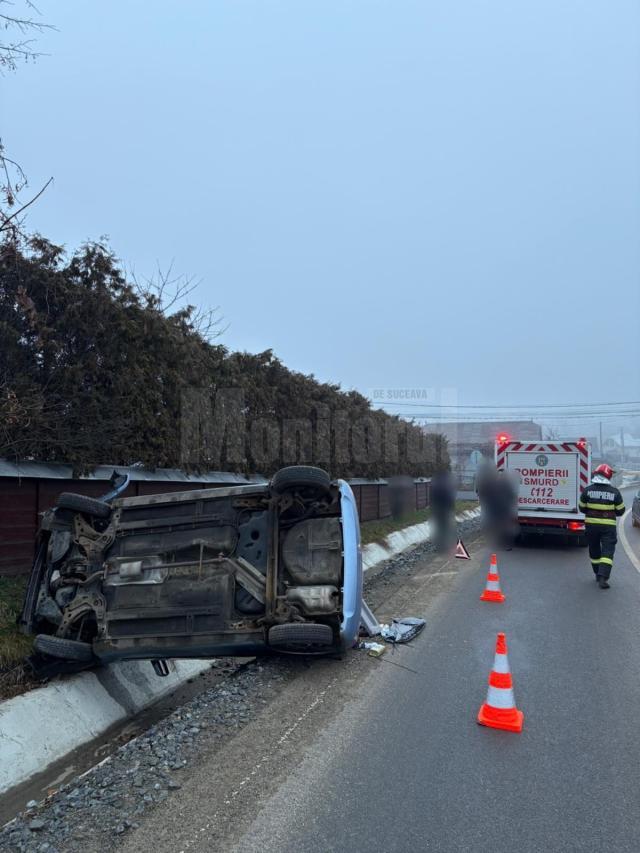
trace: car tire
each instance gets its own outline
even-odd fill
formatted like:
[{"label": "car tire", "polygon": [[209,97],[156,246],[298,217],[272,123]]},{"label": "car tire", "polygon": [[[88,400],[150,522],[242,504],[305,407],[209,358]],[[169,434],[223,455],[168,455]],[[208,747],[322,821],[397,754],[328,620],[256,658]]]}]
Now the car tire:
[{"label": "car tire", "polygon": [[640,523],[632,516],[632,526],[638,528],[636,527],[640,527]]},{"label": "car tire", "polygon": [[330,626],[316,623],[287,623],[273,626],[268,632],[268,642],[271,647],[283,651],[310,653],[325,651],[330,651],[335,645],[333,632]]},{"label": "car tire", "polygon": [[61,493],[58,497],[56,504],[57,507],[71,510],[85,514],[96,518],[105,519],[109,517],[112,510],[111,506],[103,501],[74,493]]},{"label": "car tire", "polygon": [[323,496],[329,493],[331,482],[329,474],[321,468],[310,466],[291,466],[279,470],[274,475],[271,481],[271,488],[275,493],[280,494],[295,490],[302,490]]},{"label": "car tire", "polygon": [[40,634],[35,637],[34,644],[34,649],[40,653],[70,661],[87,662],[93,660],[94,656],[91,644],[87,643],[54,636]]}]

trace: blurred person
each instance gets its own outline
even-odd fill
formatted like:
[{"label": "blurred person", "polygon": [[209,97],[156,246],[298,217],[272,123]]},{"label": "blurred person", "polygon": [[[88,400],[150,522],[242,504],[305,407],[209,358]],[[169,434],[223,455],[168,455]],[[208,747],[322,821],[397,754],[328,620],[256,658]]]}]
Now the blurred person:
[{"label": "blurred person", "polygon": [[495,485],[496,517],[497,528],[496,533],[496,540],[507,550],[512,550],[513,543],[515,538],[517,525],[517,501],[519,489],[512,474],[504,469],[499,469]]},{"label": "blurred person", "polygon": [[454,479],[450,471],[438,472],[431,480],[430,497],[431,517],[435,526],[435,534],[434,538],[436,546],[439,551],[445,551],[453,543],[454,533],[455,505],[456,491]]},{"label": "blurred person", "polygon": [[515,536],[517,523],[517,499],[518,489],[510,474],[502,469],[498,470],[488,462],[478,473],[476,484],[476,490],[480,504],[485,532],[493,544],[511,550]]},{"label": "blurred person", "polygon": [[495,473],[495,468],[488,460],[483,460],[478,466],[475,478],[475,490],[482,509],[482,504],[487,500],[491,488],[491,484]]},{"label": "blurred person", "polygon": [[610,482],[615,472],[608,464],[601,464],[595,470],[590,484],[582,492],[579,503],[579,508],[585,515],[585,522],[591,565],[600,589],[608,589],[617,539],[617,518],[623,515],[625,511],[624,501],[620,491]]},{"label": "blurred person", "polygon": [[482,463],[479,467],[476,476],[476,492],[480,504],[482,521],[485,532],[489,533],[493,528],[495,524],[496,506],[496,487],[497,473],[495,467],[487,461]]}]

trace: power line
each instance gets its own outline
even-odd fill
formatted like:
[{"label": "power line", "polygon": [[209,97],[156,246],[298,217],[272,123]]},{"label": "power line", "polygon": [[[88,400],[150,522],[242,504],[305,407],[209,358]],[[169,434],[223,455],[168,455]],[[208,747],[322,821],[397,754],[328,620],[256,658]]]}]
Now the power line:
[{"label": "power line", "polygon": [[520,413],[508,415],[501,414],[487,415],[483,414],[474,416],[463,414],[457,416],[453,413],[447,414],[425,413],[414,413],[394,412],[390,411],[386,413],[399,417],[408,418],[429,419],[446,422],[467,421],[506,421],[529,422],[537,420],[590,420],[616,420],[640,417],[640,411],[630,411],[615,413],[578,413],[568,414],[536,413],[525,416]]},{"label": "power line", "polygon": [[419,418],[437,418],[441,420],[445,419],[450,421],[457,420],[524,420],[545,419],[598,419],[636,417],[640,417],[640,409],[626,409],[595,411],[597,410],[571,411],[538,411],[530,410],[525,413],[520,411],[480,412],[476,413],[452,411],[430,411],[410,412],[394,411],[392,406],[384,410],[389,414],[393,414],[400,417]]},{"label": "power line", "polygon": [[556,404],[518,404],[510,405],[442,404],[421,402],[409,403],[390,401],[372,401],[372,405],[391,405],[395,406],[461,410],[470,409],[483,409],[491,411],[499,411],[503,410],[512,411],[518,409],[542,410],[564,408],[576,409],[599,408],[617,406],[640,406],[640,401],[629,401],[594,403]]},{"label": "power line", "polygon": [[561,421],[568,420],[618,420],[622,418],[640,418],[640,410],[614,413],[566,414],[559,415],[539,413],[525,418],[521,415],[513,416],[490,416],[480,415],[476,416],[462,415],[455,417],[447,415],[448,420],[440,419],[433,413],[398,413],[388,412],[397,416],[421,420],[430,420],[436,423],[475,422],[491,422],[510,421],[526,423],[535,420]]},{"label": "power line", "polygon": [[536,419],[557,420],[596,420],[628,418],[636,418],[640,417],[640,411],[611,414],[611,413],[580,414],[555,415],[549,414],[540,414],[529,417],[524,417],[521,415],[508,417],[480,415],[476,416],[462,415],[456,418],[448,416],[439,418],[432,413],[413,413],[409,414],[401,413],[389,413],[402,417],[437,420],[444,422],[453,422],[461,420],[474,421],[510,421],[529,422]]}]

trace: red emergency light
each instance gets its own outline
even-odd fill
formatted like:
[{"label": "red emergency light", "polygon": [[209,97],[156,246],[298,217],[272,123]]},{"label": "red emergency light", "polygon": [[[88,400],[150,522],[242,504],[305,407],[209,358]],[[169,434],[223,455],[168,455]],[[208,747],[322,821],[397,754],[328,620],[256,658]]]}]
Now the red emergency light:
[{"label": "red emergency light", "polygon": [[585,524],[581,522],[575,521],[569,521],[567,526],[569,530],[576,531],[585,530]]},{"label": "red emergency light", "polygon": [[583,448],[586,447],[587,442],[586,438],[580,438],[577,443],[578,445],[579,446]]},{"label": "red emergency light", "polygon": [[510,439],[509,435],[503,433],[498,435],[497,440],[500,444],[504,444],[508,443]]}]

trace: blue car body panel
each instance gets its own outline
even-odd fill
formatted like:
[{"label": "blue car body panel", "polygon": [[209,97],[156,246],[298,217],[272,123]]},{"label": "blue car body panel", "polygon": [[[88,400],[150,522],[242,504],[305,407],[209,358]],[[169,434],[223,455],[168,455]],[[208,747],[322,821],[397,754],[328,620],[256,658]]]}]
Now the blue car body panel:
[{"label": "blue car body panel", "polygon": [[363,575],[362,560],[362,553],[358,512],[355,497],[351,488],[347,482],[339,479],[338,484],[340,492],[343,540],[343,569],[344,573],[343,590],[343,616],[341,626],[341,637],[346,647],[352,646],[358,634],[361,616]]}]

